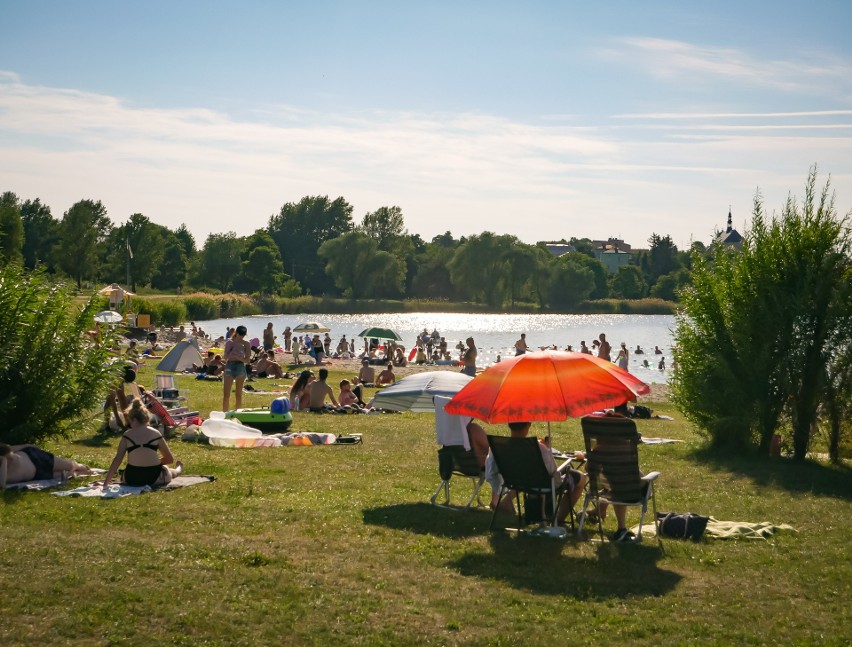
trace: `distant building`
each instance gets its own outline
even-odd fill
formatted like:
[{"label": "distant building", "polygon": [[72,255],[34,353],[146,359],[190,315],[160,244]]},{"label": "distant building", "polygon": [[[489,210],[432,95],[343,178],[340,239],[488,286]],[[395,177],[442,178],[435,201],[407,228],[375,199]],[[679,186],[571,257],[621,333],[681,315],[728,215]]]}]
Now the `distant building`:
[{"label": "distant building", "polygon": [[557,257],[559,257],[569,252],[576,251],[576,249],[573,245],[565,243],[545,243],[544,245],[548,252]]},{"label": "distant building", "polygon": [[742,247],[743,238],[732,226],[732,214],[730,208],[729,209],[726,231],[721,233],[716,237],[714,242],[726,248],[732,248],[738,251],[740,251]]},{"label": "distant building", "polygon": [[610,274],[616,274],[621,266],[628,265],[632,256],[631,251],[631,246],[620,239],[614,238],[610,238],[606,241],[600,240],[593,241],[593,249],[596,259],[602,263]]},{"label": "distant building", "polygon": [[595,250],[600,248],[604,251],[609,250],[616,250],[620,252],[626,252],[630,253],[632,250],[631,246],[620,239],[614,238],[610,238],[606,240],[593,240],[592,245]]}]

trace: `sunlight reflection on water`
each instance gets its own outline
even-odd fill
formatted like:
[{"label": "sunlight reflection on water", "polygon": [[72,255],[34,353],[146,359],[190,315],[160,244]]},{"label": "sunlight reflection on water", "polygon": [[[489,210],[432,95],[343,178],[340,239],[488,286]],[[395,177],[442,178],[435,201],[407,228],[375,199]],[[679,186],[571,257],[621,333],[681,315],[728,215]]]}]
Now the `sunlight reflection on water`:
[{"label": "sunlight reflection on water", "polygon": [[[657,366],[660,357],[654,355],[654,347],[659,346],[669,365],[671,360],[670,348],[675,317],[668,315],[579,315],[523,314],[433,313],[380,313],[349,315],[333,314],[269,315],[195,322],[213,336],[223,335],[227,326],[245,325],[248,329],[248,338],[260,337],[267,323],[272,322],[275,333],[282,343],[281,334],[285,326],[294,327],[305,321],[317,321],[330,328],[334,347],[342,334],[351,339],[356,336],[356,350],[360,352],[364,344],[356,335],[370,326],[390,328],[403,338],[402,344],[408,349],[412,348],[416,335],[426,327],[430,333],[435,328],[446,339],[454,357],[458,356],[455,345],[469,336],[474,337],[479,353],[478,365],[487,366],[495,362],[498,355],[504,358],[514,355],[514,343],[523,331],[530,349],[556,344],[561,351],[569,343],[578,351],[582,339],[589,345],[601,333],[605,333],[613,348],[612,358],[616,357],[619,345],[623,340],[631,352],[629,366],[630,372],[647,382],[661,383],[667,381],[668,371],[658,371]],[[637,344],[647,351],[645,355],[632,354]],[[652,368],[643,368],[642,359],[648,359]]]}]

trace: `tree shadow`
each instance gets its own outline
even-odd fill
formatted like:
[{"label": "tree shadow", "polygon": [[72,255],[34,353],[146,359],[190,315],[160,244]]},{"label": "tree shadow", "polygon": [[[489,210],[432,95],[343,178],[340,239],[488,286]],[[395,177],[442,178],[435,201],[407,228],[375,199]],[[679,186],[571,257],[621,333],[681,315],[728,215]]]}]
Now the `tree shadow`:
[{"label": "tree shadow", "polygon": [[92,436],[87,438],[83,438],[72,440],[72,444],[90,447],[104,447],[109,446],[110,442],[109,441],[115,440],[120,438],[120,434],[117,432],[109,431],[101,429]]},{"label": "tree shadow", "polygon": [[711,448],[699,448],[691,452],[690,458],[718,472],[727,471],[748,477],[757,485],[778,487],[792,493],[807,493],[852,500],[852,469],[844,464],[839,466],[824,464],[811,460],[798,462],[791,459],[765,456],[761,454],[727,451]]},{"label": "tree shadow", "polygon": [[679,574],[659,567],[657,563],[665,553],[657,543],[621,544],[606,542],[594,544],[596,559],[565,550],[576,545],[565,541],[498,532],[492,534],[490,543],[493,549],[491,553],[468,553],[449,564],[463,575],[504,582],[515,588],[542,595],[557,595],[582,600],[594,600],[643,596],[662,596],[673,590],[683,577]]},{"label": "tree shadow", "polygon": [[416,533],[452,538],[461,538],[480,535],[487,530],[492,511],[486,509],[454,510],[443,508],[422,502],[391,505],[365,509],[363,513],[364,522],[371,525],[378,525],[400,530],[406,530]]}]

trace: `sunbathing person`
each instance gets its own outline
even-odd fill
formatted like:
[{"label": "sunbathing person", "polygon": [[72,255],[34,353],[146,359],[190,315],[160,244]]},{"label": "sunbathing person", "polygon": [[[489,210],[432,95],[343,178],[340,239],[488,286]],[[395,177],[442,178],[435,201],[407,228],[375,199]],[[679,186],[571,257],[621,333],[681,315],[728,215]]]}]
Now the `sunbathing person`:
[{"label": "sunbathing person", "polygon": [[274,351],[269,351],[266,353],[261,355],[253,367],[253,370],[256,376],[260,378],[270,377],[281,378],[283,377],[283,371],[280,365],[274,361]]},{"label": "sunbathing person", "polygon": [[360,383],[367,387],[372,387],[375,385],[376,377],[375,370],[369,363],[368,359],[363,359],[361,368],[358,375],[358,379]]},{"label": "sunbathing person", "polygon": [[309,401],[309,410],[312,412],[322,412],[332,407],[326,404],[325,399],[329,397],[334,409],[338,409],[340,406],[334,396],[332,388],[327,384],[328,370],[324,368],[319,370],[319,379],[308,386],[306,390]]},{"label": "sunbathing person", "polygon": [[211,350],[207,352],[207,355],[200,366],[193,363],[193,369],[196,373],[200,373],[214,376],[221,373],[224,365],[220,356]]},{"label": "sunbathing person", "polygon": [[68,459],[61,458],[30,444],[18,445],[11,446],[0,442],[0,490],[4,489],[9,484],[20,483],[35,480],[43,480],[56,478],[92,474],[92,470],[87,466]]},{"label": "sunbathing person", "polygon": [[[296,381],[292,386],[290,390],[290,399],[294,410],[307,410],[309,407],[309,398],[307,390],[308,385],[315,379],[312,371],[308,370],[304,370],[300,374]],[[292,342],[295,346],[296,341]]]},{"label": "sunbathing person", "polygon": [[395,375],[393,372],[393,364],[389,361],[385,369],[379,375],[376,381],[376,387],[382,387],[387,386],[395,383]]},{"label": "sunbathing person", "polygon": [[130,422],[130,429],[123,434],[114,459],[103,482],[103,487],[107,488],[117,472],[126,455],[127,463],[122,481],[129,486],[162,485],[168,484],[174,477],[182,474],[182,463],[178,461],[175,468],[167,467],[175,461],[163,435],[156,429],[149,426],[150,414],[141,401],[135,398],[124,413]]}]

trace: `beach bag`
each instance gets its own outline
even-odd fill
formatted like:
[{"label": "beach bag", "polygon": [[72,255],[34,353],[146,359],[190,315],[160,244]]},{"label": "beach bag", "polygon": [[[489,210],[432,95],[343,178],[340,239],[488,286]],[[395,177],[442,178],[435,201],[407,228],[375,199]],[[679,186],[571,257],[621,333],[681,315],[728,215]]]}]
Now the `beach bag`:
[{"label": "beach bag", "polygon": [[691,513],[685,513],[681,514],[675,513],[657,512],[658,528],[658,533],[662,536],[677,538],[690,539],[694,542],[699,542],[705,531],[710,518]]},{"label": "beach bag", "polygon": [[631,417],[635,419],[650,419],[652,415],[652,410],[645,406],[636,404],[633,408]]}]

